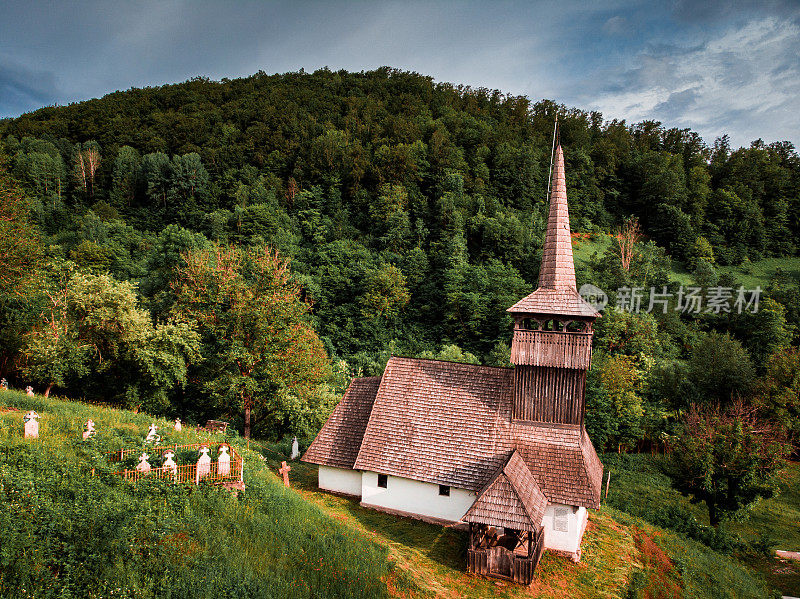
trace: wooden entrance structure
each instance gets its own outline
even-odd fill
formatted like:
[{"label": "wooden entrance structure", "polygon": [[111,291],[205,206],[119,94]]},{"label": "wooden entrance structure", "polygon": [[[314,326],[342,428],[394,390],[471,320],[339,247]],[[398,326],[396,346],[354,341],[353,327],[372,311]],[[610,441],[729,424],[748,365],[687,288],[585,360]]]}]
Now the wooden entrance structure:
[{"label": "wooden entrance structure", "polygon": [[515,450],[506,463],[484,487],[478,494],[474,503],[463,517],[469,523],[470,529],[467,566],[470,573],[500,578],[526,585],[532,582],[535,569],[541,558],[544,548],[544,530],[542,524],[547,501],[522,457]]}]

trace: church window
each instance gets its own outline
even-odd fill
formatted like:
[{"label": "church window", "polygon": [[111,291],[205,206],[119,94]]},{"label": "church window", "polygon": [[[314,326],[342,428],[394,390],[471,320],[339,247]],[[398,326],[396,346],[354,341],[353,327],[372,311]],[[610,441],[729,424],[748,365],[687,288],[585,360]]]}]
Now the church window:
[{"label": "church window", "polygon": [[381,488],[387,488],[388,482],[388,476],[385,474],[378,474],[378,481],[377,486]]},{"label": "church window", "polygon": [[449,497],[450,495],[450,486],[444,485],[439,485],[439,495],[441,496],[445,496]]}]

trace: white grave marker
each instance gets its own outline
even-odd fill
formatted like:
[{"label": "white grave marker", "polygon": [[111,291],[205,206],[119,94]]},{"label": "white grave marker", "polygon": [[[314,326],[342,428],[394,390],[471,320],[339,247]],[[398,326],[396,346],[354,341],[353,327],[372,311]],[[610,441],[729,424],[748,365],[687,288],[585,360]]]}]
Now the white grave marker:
[{"label": "white grave marker", "polygon": [[163,468],[168,471],[172,473],[173,478],[177,478],[177,465],[173,459],[175,455],[173,451],[168,451],[164,453],[165,459],[163,463]]},{"label": "white grave marker", "polygon": [[136,470],[144,474],[149,474],[151,467],[147,460],[149,459],[149,455],[143,452],[139,459],[139,463],[136,467]]},{"label": "white grave marker", "polygon": [[23,417],[25,425],[24,426],[25,430],[24,434],[25,438],[38,438],[39,434],[39,425],[37,420],[40,416],[34,411],[30,411]]},{"label": "white grave marker", "polygon": [[218,472],[220,476],[226,476],[230,474],[230,456],[228,453],[229,449],[227,445],[221,445],[219,449],[220,452],[218,458]]},{"label": "white grave marker", "polygon": [[32,397],[35,395],[33,389],[33,387],[29,385],[29,386],[26,387],[26,392],[27,396]]},{"label": "white grave marker", "polygon": [[210,473],[211,459],[209,455],[209,448],[203,445],[200,449],[201,454],[198,460],[196,470],[196,484],[199,484],[200,480]]},{"label": "white grave marker", "polygon": [[300,455],[299,448],[299,444],[296,436],[294,436],[293,439],[290,459],[295,460]]},{"label": "white grave marker", "polygon": [[157,433],[157,427],[155,423],[152,423],[149,427],[148,433],[145,440],[145,443],[157,443],[160,441],[160,437]]},{"label": "white grave marker", "polygon": [[180,418],[176,418],[174,426],[174,430],[179,433],[182,429],[181,421]]}]

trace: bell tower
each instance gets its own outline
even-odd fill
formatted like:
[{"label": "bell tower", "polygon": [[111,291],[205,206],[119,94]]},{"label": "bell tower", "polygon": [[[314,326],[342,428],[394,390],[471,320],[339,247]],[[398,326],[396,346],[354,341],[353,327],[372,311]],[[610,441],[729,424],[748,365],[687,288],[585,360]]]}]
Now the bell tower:
[{"label": "bell tower", "polygon": [[517,420],[578,425],[582,425],[585,411],[585,386],[587,372],[590,366],[593,331],[593,322],[600,314],[578,294],[576,286],[567,201],[563,152],[559,141],[555,149],[549,214],[537,290],[508,309],[514,319],[514,330],[511,352],[511,361],[514,366],[514,395],[513,418]]}]

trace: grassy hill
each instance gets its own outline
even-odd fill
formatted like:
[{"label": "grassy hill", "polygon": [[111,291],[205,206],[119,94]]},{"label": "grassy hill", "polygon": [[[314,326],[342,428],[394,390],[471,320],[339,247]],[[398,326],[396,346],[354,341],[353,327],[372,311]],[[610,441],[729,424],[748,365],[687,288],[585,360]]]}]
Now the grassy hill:
[{"label": "grassy hill", "polygon": [[747,519],[740,522],[726,522],[716,531],[709,527],[708,514],[704,504],[693,504],[685,497],[673,489],[661,466],[661,458],[647,455],[605,455],[604,462],[612,480],[607,504],[679,532],[683,535],[700,539],[706,544],[733,552],[746,564],[762,573],[770,583],[787,595],[800,596],[800,563],[777,560],[772,552],[773,548],[796,551],[800,546],[800,463],[791,463],[781,474],[780,492],[777,496],[760,502],[752,509]]},{"label": "grassy hill", "polygon": [[[781,270],[794,279],[800,278],[800,257],[781,257],[777,258],[767,258],[738,266],[716,266],[719,275],[728,274],[739,284],[748,289],[753,289],[757,286],[766,289],[771,279],[777,271]],[[576,271],[587,271],[592,255],[596,252],[601,257],[613,243],[611,235],[604,234],[590,238],[573,239],[573,251]],[[693,285],[697,284],[691,272],[681,262],[673,262],[670,274],[671,279],[682,285]]]},{"label": "grassy hill", "polygon": [[[735,560],[609,506],[592,513],[580,565],[546,553],[530,589],[465,575],[465,533],[360,508],[357,501],[317,491],[314,466],[294,462],[292,468],[293,490],[284,489],[274,472],[288,448],[278,445],[258,446],[263,458],[235,436],[228,439],[244,455],[246,492],[238,496],[210,485],[182,487],[151,479],[134,485],[117,478],[102,452],[140,446],[152,417],[102,407],[5,392],[0,397],[0,596],[9,597],[476,597],[693,597],[770,597],[764,578]],[[223,439],[189,428],[175,434],[168,422],[156,420],[169,444]],[[22,414],[32,408],[40,414],[40,440],[24,440]],[[80,431],[89,416],[97,423],[99,436],[90,443],[81,442]]]}]

